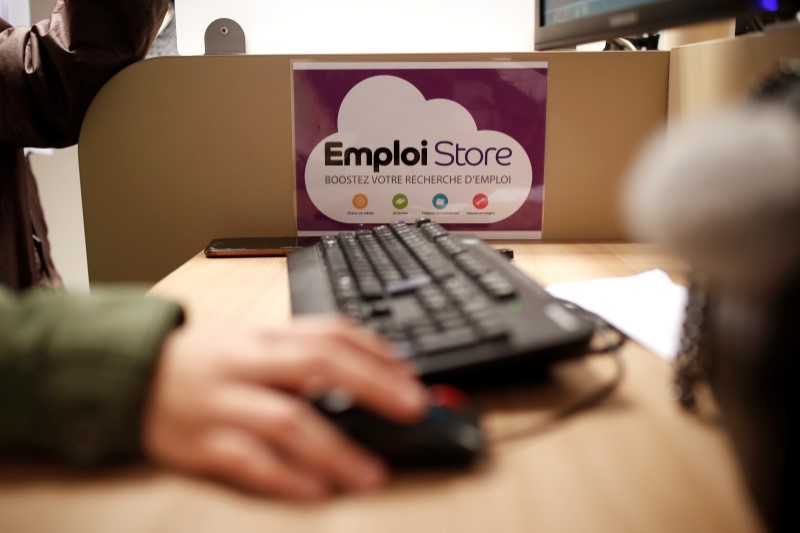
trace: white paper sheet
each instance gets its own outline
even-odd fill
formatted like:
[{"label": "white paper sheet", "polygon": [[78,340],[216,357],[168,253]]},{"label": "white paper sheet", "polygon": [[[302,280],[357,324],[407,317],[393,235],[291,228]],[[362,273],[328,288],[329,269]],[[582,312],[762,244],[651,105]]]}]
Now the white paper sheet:
[{"label": "white paper sheet", "polygon": [[572,302],[599,315],[634,340],[640,343],[664,359],[673,359],[676,355],[679,342],[687,294],[686,288],[672,282],[667,274],[660,270],[653,270],[633,276],[582,281],[550,285],[547,289],[552,295]]}]

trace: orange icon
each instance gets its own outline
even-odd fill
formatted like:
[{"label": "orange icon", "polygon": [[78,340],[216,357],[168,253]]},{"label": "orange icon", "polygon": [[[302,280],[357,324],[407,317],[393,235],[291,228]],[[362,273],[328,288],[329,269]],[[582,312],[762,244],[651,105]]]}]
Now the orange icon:
[{"label": "orange icon", "polygon": [[354,208],[361,210],[367,207],[368,203],[368,197],[364,194],[359,194],[354,195],[352,200],[352,204]]}]

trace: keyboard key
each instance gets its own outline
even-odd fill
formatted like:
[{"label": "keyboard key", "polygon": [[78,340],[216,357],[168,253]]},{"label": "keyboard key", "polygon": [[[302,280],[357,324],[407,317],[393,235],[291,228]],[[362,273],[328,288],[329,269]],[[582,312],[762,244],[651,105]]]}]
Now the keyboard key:
[{"label": "keyboard key", "polygon": [[431,278],[424,274],[416,275],[416,276],[387,283],[386,290],[390,295],[397,295],[412,292],[421,287],[423,287],[431,283]]},{"label": "keyboard key", "polygon": [[499,272],[493,271],[489,271],[479,277],[478,281],[485,290],[494,297],[500,299],[506,298],[514,296],[515,293],[513,285],[504,277]]},{"label": "keyboard key", "polygon": [[479,339],[475,332],[467,327],[455,329],[414,338],[417,351],[421,354],[427,355],[467,346],[475,344]]}]

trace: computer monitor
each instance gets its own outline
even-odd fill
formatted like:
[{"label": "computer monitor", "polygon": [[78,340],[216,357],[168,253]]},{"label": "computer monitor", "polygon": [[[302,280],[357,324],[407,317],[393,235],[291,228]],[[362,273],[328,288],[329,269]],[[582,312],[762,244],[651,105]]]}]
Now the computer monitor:
[{"label": "computer monitor", "polygon": [[536,0],[535,18],[535,49],[542,50],[569,47],[584,43],[656,32],[661,30],[728,17],[747,12],[776,13],[797,6],[797,0]]}]

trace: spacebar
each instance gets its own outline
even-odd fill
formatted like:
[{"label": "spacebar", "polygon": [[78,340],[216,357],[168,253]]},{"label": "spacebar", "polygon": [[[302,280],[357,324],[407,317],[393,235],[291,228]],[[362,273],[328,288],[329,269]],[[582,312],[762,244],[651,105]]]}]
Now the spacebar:
[{"label": "spacebar", "polygon": [[418,354],[430,354],[468,346],[475,344],[478,340],[477,336],[470,328],[457,328],[455,329],[423,335],[414,339]]}]

